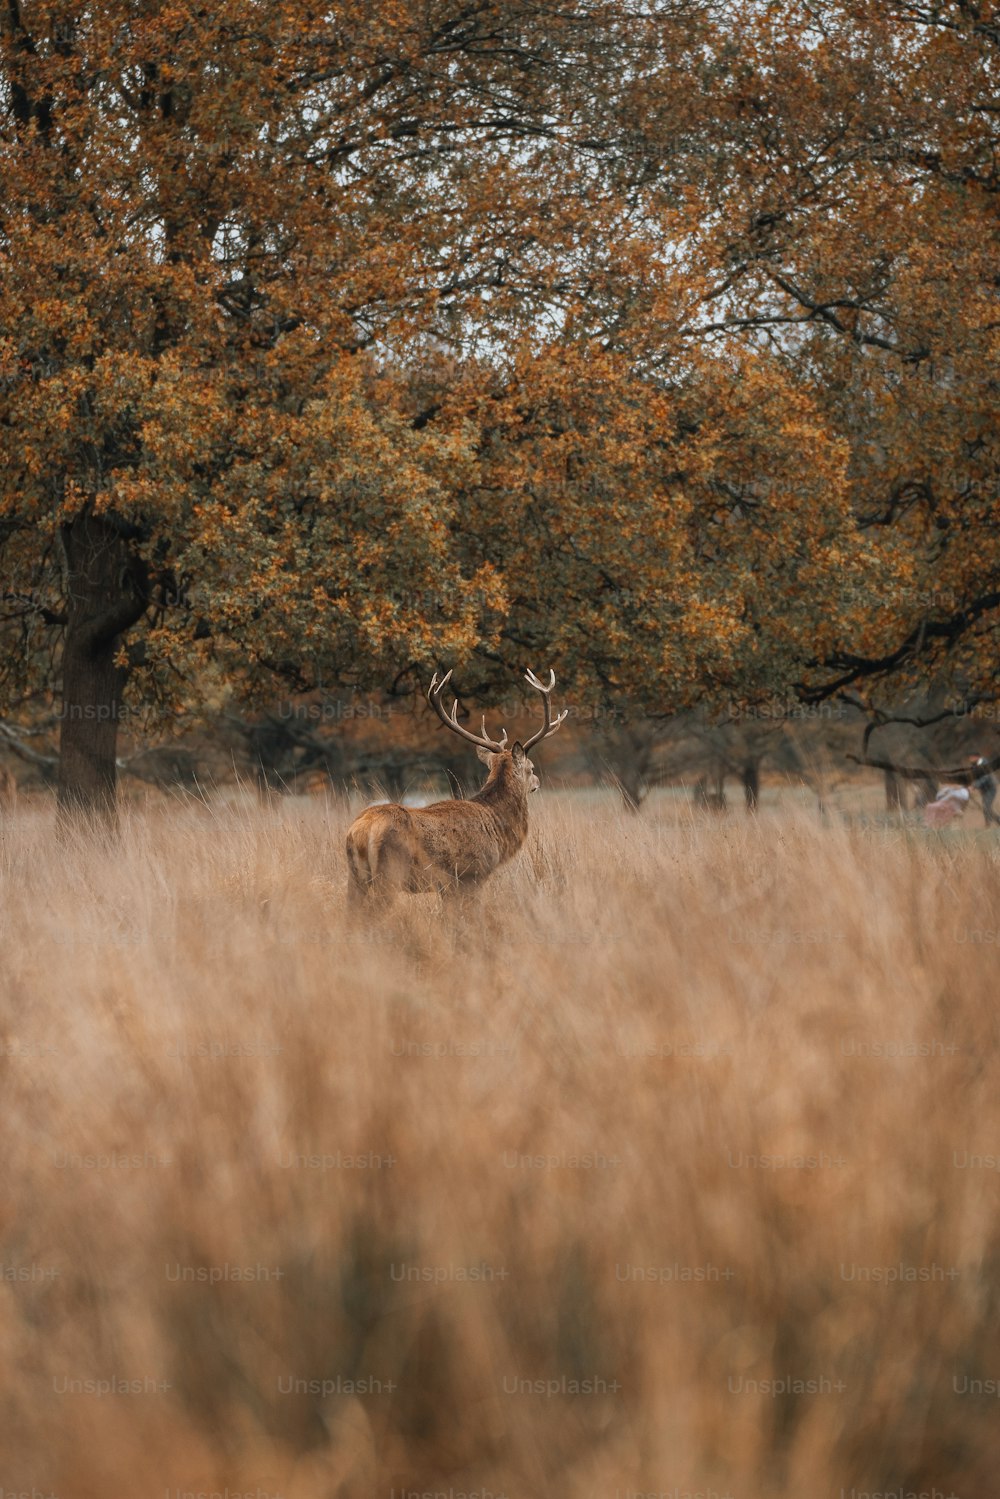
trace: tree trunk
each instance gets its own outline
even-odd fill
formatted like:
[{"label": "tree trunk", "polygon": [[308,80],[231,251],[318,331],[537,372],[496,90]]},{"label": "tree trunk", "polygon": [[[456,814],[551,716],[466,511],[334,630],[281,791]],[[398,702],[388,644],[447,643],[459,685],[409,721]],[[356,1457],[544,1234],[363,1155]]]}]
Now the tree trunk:
[{"label": "tree trunk", "polygon": [[884,774],[884,783],[886,808],[889,813],[900,813],[907,811],[907,798],[904,784],[894,771],[886,770]]},{"label": "tree trunk", "polygon": [[759,760],[748,759],[743,765],[742,774],[742,781],[746,812],[754,813],[758,810],[759,796],[759,776],[760,764]]},{"label": "tree trunk", "polygon": [[390,802],[401,803],[404,796],[409,778],[409,768],[405,765],[394,761],[386,765],[382,774],[381,779],[386,795]]},{"label": "tree trunk", "polygon": [[140,618],[147,605],[145,569],[114,520],[85,513],[62,528],[67,578],[67,622],[63,656],[58,801],[61,812],[81,811],[109,819],[114,813],[117,779],[117,740],[127,669],[116,664],[124,632]]},{"label": "tree trunk", "polygon": [[627,730],[616,737],[608,747],[610,752],[605,762],[611,770],[624,810],[634,815],[640,812],[648,790],[647,776],[651,759],[651,746],[643,737],[640,731],[630,734]]},{"label": "tree trunk", "polygon": [[639,776],[626,773],[617,777],[617,786],[624,809],[633,814],[640,812],[646,793],[643,779]]}]

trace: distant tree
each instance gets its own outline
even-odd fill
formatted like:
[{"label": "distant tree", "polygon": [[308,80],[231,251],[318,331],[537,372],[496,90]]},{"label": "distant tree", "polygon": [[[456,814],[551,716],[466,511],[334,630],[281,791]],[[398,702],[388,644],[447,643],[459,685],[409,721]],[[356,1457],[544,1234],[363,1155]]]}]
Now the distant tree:
[{"label": "distant tree", "polygon": [[996,664],[1000,639],[1000,530],[995,523],[1000,456],[996,308],[1000,175],[995,77],[1000,58],[1000,31],[993,6],[951,0],[930,4],[890,0],[796,0],[782,5],[736,5],[730,48],[714,54],[713,82],[718,131],[700,216],[684,252],[713,269],[690,336],[738,348],[751,336],[777,352],[795,385],[813,392],[820,411],[850,447],[848,475],[854,513],[871,548],[898,569],[898,585],[868,604],[832,649],[818,648],[808,683],[814,700],[852,683],[883,683],[897,697],[947,666],[971,688],[996,697],[1000,691]]},{"label": "distant tree", "polygon": [[474,485],[459,496],[463,565],[470,573],[494,563],[505,580],[506,601],[492,640],[475,661],[484,682],[514,662],[557,662],[565,689],[611,718],[671,716],[707,701],[723,706],[786,690],[817,651],[832,650],[837,638],[893,580],[891,566],[873,556],[854,524],[847,475],[847,448],[820,413],[814,399],[786,379],[780,362],[764,352],[732,360],[677,354],[673,371],[642,370],[635,350],[610,354],[589,342],[538,349],[464,408],[479,434]]},{"label": "distant tree", "polygon": [[400,663],[468,652],[503,593],[490,562],[466,571],[454,551],[452,496],[473,461],[472,433],[423,413],[401,417],[391,387],[430,349],[482,342],[495,349],[537,327],[554,295],[576,295],[589,274],[579,249],[604,254],[603,225],[592,224],[593,159],[624,133],[617,112],[628,62],[672,21],[697,26],[699,9],[681,0],[646,18],[614,6],[435,3],[416,9],[384,0],[354,0],[327,11],[303,1],[222,0],[214,6],[111,0],[98,7],[10,2],[0,14],[0,610],[23,679],[40,670],[51,631],[59,638],[54,667],[61,686],[60,796],[63,803],[105,808],[114,797],[117,730],[131,703],[183,697],[192,675],[275,669],[308,683],[319,668],[358,682],[396,673]]},{"label": "distant tree", "polygon": [[620,795],[623,806],[628,812],[638,812],[656,783],[655,769],[658,749],[673,727],[673,721],[666,718],[658,719],[635,712],[624,712],[619,719],[608,716],[588,726],[588,759],[598,779],[611,782]]}]

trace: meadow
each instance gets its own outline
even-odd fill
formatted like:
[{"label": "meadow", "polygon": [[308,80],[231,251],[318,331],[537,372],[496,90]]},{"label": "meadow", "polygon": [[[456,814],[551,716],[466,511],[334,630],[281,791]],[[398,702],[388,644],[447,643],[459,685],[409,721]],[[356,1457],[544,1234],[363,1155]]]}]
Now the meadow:
[{"label": "meadow", "polygon": [[1000,1089],[997,952],[1000,941],[1000,842],[980,832],[863,826],[790,802],[710,820],[664,798],[635,818],[605,799],[543,793],[533,799],[530,843],[472,907],[455,913],[430,896],[404,899],[380,925],[350,929],[344,919],[344,806],[321,799],[126,808],[116,839],[81,831],[58,839],[49,805],[27,800],[0,828],[0,1056],[5,1177],[0,1277],[2,1490],[80,1499],[179,1499],[193,1493],[271,1498],[632,1499],[639,1495],[788,1499],[894,1493],[988,1499],[1000,1464]]}]

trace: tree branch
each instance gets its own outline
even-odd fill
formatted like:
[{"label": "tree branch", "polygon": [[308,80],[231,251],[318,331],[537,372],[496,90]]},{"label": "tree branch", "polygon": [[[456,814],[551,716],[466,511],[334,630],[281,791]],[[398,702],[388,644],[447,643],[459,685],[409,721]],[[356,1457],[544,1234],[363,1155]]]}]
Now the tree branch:
[{"label": "tree branch", "polygon": [[902,766],[892,761],[857,756],[850,754],[845,757],[854,763],[894,774],[904,779],[937,782],[943,781],[960,785],[972,785],[986,774],[991,774],[1000,768],[1000,754],[976,764],[952,768],[926,768]]}]

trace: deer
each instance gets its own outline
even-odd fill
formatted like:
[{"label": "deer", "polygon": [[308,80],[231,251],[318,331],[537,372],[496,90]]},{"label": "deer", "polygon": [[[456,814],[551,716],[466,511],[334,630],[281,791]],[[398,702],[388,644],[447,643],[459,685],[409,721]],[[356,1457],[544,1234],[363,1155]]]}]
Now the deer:
[{"label": "deer", "polygon": [[553,718],[550,699],[556,676],[552,669],[545,684],[529,669],[524,680],[543,697],[543,724],[531,737],[509,745],[506,728],[499,740],[488,737],[484,714],[479,735],[459,724],[457,697],[448,713],[441,699],[453,673],[449,670],[440,680],[435,672],[426,697],[445,727],[476,747],[478,758],[489,768],[486,781],[475,795],[411,809],[395,803],[372,806],[360,813],[346,834],[349,910],[388,906],[398,893],[463,893],[475,890],[521,849],[528,828],[527,799],[540,785],[528,751],[559,729],[568,715],[568,708]]}]

